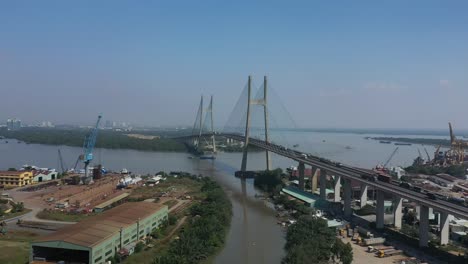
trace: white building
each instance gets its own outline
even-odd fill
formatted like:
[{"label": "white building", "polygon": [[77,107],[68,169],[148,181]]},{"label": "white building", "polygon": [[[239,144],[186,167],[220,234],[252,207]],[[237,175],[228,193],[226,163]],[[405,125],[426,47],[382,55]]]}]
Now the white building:
[{"label": "white building", "polygon": [[41,169],[43,170],[35,170],[33,174],[33,182],[40,182],[53,180],[57,179],[58,175],[58,172],[54,170],[47,170]]}]

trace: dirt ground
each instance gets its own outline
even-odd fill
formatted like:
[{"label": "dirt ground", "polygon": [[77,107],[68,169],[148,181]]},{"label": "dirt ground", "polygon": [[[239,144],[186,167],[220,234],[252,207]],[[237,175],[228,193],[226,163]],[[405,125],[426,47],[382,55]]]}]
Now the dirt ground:
[{"label": "dirt ground", "polygon": [[371,253],[367,252],[367,247],[365,247],[355,244],[355,242],[350,240],[352,239],[347,237],[341,239],[345,243],[351,242],[350,243],[352,246],[353,250],[353,254],[354,258],[353,263],[357,263],[358,264],[362,263],[383,264],[392,264],[397,263],[399,264],[402,259],[406,259],[410,257],[404,255],[392,256],[384,258],[380,258],[376,257],[374,253]]}]

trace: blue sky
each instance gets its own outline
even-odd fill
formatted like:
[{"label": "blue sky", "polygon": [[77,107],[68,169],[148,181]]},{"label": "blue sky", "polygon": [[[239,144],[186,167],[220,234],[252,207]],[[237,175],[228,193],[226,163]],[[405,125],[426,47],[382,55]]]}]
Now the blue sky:
[{"label": "blue sky", "polygon": [[468,92],[468,1],[425,1],[280,1],[144,1],[13,1],[0,3],[0,121],[14,116],[28,122],[47,120],[55,122],[93,123],[98,112],[104,114],[104,119],[128,121],[138,124],[157,125],[193,124],[200,94],[215,95],[216,122],[223,127],[250,73],[259,85],[264,75],[268,75],[271,85],[300,127],[378,128],[444,128],[449,120],[459,128],[468,128],[465,105]]}]

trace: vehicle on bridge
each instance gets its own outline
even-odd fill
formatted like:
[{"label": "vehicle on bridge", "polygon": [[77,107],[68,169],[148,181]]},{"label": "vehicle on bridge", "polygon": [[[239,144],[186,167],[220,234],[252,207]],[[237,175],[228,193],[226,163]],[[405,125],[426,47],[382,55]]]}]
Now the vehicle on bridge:
[{"label": "vehicle on bridge", "polygon": [[435,194],[431,192],[427,192],[429,193],[426,193],[426,195],[429,199],[434,200],[438,199],[437,198]]},{"label": "vehicle on bridge", "polygon": [[377,177],[376,175],[368,174],[362,174],[361,177],[362,178],[366,180],[374,182],[377,181]]},{"label": "vehicle on bridge", "polygon": [[399,186],[407,189],[412,189],[412,185],[410,183],[406,182],[401,182],[400,181]]}]

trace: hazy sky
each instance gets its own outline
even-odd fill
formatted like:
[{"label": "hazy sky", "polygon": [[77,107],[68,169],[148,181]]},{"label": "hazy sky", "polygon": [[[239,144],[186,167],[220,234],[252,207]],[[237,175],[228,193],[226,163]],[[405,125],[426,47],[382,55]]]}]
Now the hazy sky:
[{"label": "hazy sky", "polygon": [[15,116],[27,122],[46,120],[61,123],[93,123],[98,113],[104,113],[104,119],[127,121],[139,124],[156,125],[193,124],[200,94],[215,95],[215,120],[219,126],[223,126],[245,84],[250,73],[258,85],[267,74],[271,85],[300,127],[403,128],[445,128],[449,119],[459,128],[468,128],[468,1],[462,1],[330,1],[270,1],[1,1],[0,9],[0,120]]}]

